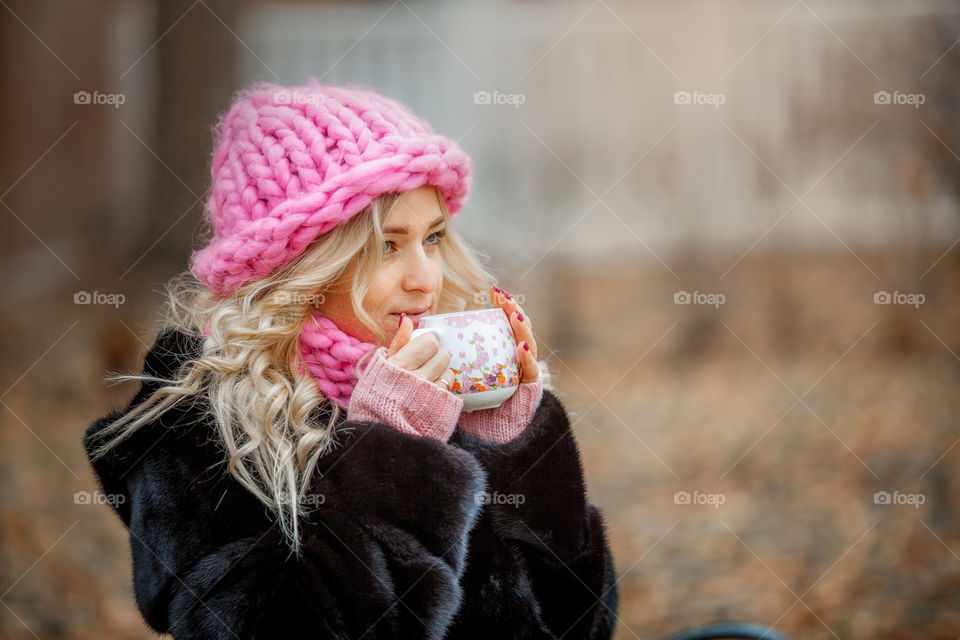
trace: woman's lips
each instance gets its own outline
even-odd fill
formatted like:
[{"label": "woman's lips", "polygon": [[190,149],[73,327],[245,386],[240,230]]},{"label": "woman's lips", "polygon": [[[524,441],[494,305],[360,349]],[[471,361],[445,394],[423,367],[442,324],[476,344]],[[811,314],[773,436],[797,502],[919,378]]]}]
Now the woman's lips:
[{"label": "woman's lips", "polygon": [[[417,313],[410,313],[404,312],[404,316],[411,318],[415,326],[419,320],[423,317],[429,314],[429,308]],[[390,315],[399,319],[401,314],[399,313],[392,313]]]}]

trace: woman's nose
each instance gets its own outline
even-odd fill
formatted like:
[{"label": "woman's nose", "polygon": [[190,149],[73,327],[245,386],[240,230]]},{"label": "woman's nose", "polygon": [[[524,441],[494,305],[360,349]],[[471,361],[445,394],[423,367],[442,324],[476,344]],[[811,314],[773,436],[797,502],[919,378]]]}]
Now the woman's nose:
[{"label": "woman's nose", "polygon": [[433,264],[422,248],[419,251],[412,252],[405,264],[405,269],[403,285],[405,289],[412,290],[421,290],[431,294],[437,285],[437,278],[434,272]]}]

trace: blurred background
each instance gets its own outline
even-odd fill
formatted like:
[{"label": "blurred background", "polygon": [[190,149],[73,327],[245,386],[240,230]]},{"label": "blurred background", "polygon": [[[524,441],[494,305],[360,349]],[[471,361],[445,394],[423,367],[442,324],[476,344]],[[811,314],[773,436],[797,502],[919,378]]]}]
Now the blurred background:
[{"label": "blurred background", "polygon": [[154,337],[163,282],[183,268],[200,231],[214,124],[236,90],[252,81],[362,83],[404,101],[439,132],[458,140],[474,161],[474,191],[457,224],[533,320],[541,356],[549,360],[580,445],[591,500],[605,514],[622,596],[616,638],[654,638],[707,621],[738,618],[770,624],[795,638],[957,638],[960,634],[960,303],[960,3],[927,1],[730,0],[671,3],[627,0],[318,2],[1,0],[0,4],[1,258],[7,276],[3,299],[0,386],[0,635],[4,638],[152,638],[134,605],[126,531],[108,507],[77,498],[98,488],[80,444],[86,425],[132,398],[135,386],[107,385],[106,374],[138,370]]}]

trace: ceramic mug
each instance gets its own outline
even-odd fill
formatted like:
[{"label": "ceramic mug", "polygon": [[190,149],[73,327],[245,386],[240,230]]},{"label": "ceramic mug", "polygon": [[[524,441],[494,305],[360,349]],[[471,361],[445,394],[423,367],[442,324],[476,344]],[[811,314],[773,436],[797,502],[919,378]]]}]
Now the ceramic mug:
[{"label": "ceramic mug", "polygon": [[427,332],[432,332],[437,336],[441,348],[450,351],[452,355],[449,366],[454,372],[454,382],[450,391],[460,396],[463,401],[463,412],[498,407],[516,392],[519,382],[519,365],[516,354],[517,347],[508,316],[500,307],[423,316],[411,336],[410,340]]}]

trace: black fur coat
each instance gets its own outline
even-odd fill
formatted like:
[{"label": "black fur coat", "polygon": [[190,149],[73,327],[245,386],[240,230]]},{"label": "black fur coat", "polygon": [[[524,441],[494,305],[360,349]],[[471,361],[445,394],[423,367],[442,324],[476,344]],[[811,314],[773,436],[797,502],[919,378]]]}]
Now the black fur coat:
[{"label": "black fur coat", "polygon": [[[188,401],[182,402],[93,464],[104,493],[124,496],[109,502],[129,531],[136,602],[149,627],[179,639],[368,638],[610,638],[619,606],[614,567],[600,511],[587,502],[580,457],[564,408],[555,395],[546,390],[531,424],[513,441],[501,444],[482,440],[458,428],[447,442],[404,434],[384,424],[341,420],[336,431],[340,445],[321,458],[312,488],[318,507],[302,525],[303,558],[292,557],[267,509],[229,475],[210,417]],[[163,330],[146,358],[144,371],[166,378],[197,344],[182,332]],[[123,413],[118,410],[88,426],[83,443],[89,454],[100,429]],[[155,388],[145,383],[130,404],[138,403]]]}]

